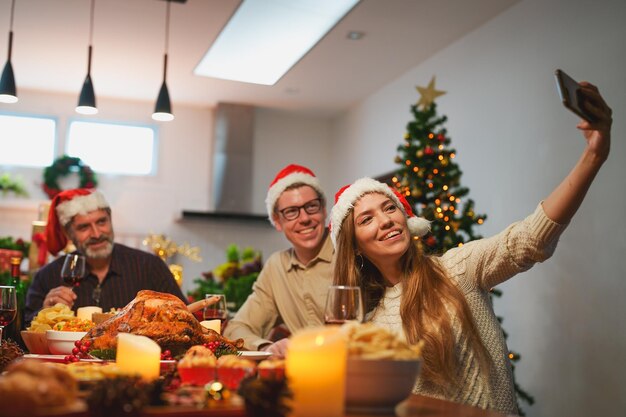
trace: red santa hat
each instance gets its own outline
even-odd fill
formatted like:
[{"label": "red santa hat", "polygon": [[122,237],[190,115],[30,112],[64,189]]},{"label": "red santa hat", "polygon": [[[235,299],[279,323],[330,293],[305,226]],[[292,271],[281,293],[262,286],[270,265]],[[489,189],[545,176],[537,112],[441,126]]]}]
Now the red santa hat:
[{"label": "red santa hat", "polygon": [[285,190],[291,186],[297,184],[301,184],[311,186],[325,201],[325,197],[320,184],[314,173],[309,169],[303,166],[294,164],[290,164],[281,170],[276,176],[270,185],[265,202],[269,219],[272,225],[275,225],[273,218],[274,209],[277,201]]},{"label": "red santa hat", "polygon": [[335,204],[331,210],[330,219],[331,239],[335,248],[337,237],[339,234],[344,220],[353,209],[356,202],[364,195],[368,193],[379,193],[388,197],[397,205],[407,218],[407,226],[412,236],[422,237],[430,231],[430,221],[423,218],[418,217],[414,214],[410,205],[404,196],[386,184],[380,182],[371,178],[362,178],[351,184],[343,187],[335,194]]},{"label": "red santa hat", "polygon": [[92,189],[72,189],[60,192],[52,199],[46,229],[46,242],[48,250],[52,255],[56,255],[60,251],[66,247],[68,240],[64,233],[63,229],[72,219],[75,215],[79,214],[84,215],[90,212],[100,209],[108,208],[109,206],[103,195],[99,192]]}]

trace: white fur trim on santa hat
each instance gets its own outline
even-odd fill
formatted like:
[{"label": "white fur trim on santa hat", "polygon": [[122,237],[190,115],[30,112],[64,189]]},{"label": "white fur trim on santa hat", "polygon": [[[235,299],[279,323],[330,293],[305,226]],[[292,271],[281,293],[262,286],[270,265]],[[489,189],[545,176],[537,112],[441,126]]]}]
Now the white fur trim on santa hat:
[{"label": "white fur trim on santa hat", "polygon": [[273,218],[274,209],[277,201],[285,190],[292,185],[301,183],[302,184],[310,186],[317,191],[317,192],[325,201],[325,197],[318,179],[315,177],[303,172],[295,172],[288,175],[275,182],[269,189],[265,201],[269,220],[272,225],[275,225]]},{"label": "white fur trim on santa hat", "polygon": [[[336,248],[336,241],[342,226],[343,221],[354,207],[354,204],[364,195],[368,193],[379,193],[388,196],[400,209],[407,217],[407,213],[402,203],[388,185],[380,182],[371,178],[366,177],[357,180],[342,193],[333,207],[330,214],[331,234],[332,243]],[[407,219],[407,226],[411,234],[417,236],[423,236],[430,231],[430,221],[414,216]]]},{"label": "white fur trim on santa hat", "polygon": [[408,218],[407,222],[407,226],[413,236],[423,237],[425,235],[431,230],[431,221],[421,217],[415,216]]},{"label": "white fur trim on santa hat", "polygon": [[62,226],[67,225],[72,219],[77,214],[85,215],[90,212],[100,209],[108,208],[109,205],[101,192],[95,191],[87,195],[77,196],[70,200],[58,204],[56,208],[56,212],[58,216],[59,222]]}]

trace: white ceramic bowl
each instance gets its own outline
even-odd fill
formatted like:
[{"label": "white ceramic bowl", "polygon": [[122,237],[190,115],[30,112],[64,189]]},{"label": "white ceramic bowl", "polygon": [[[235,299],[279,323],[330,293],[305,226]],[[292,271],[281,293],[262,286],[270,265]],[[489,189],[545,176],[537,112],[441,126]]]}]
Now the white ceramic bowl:
[{"label": "white ceramic bowl", "polygon": [[46,330],[46,336],[50,353],[56,355],[70,355],[75,346],[75,342],[87,334],[87,332],[58,331],[53,330]]},{"label": "white ceramic bowl", "polygon": [[373,360],[353,358],[348,358],[346,381],[346,406],[347,412],[356,413],[362,412],[371,413],[393,413],[395,406],[410,395],[419,372],[421,363],[420,359],[408,360]]}]

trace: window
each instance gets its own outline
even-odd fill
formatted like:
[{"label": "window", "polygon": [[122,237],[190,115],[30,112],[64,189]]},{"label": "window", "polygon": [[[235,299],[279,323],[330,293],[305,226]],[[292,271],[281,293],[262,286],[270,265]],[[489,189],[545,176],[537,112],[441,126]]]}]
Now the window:
[{"label": "window", "polygon": [[151,127],[97,122],[73,121],[70,125],[66,149],[67,154],[79,158],[98,173],[120,174],[127,175],[149,175],[154,174],[155,158],[155,130]]},{"label": "window", "polygon": [[38,167],[44,167],[52,164],[54,157],[55,137],[56,123],[54,119],[49,118],[26,116],[19,116],[0,114],[0,165],[8,165]]}]

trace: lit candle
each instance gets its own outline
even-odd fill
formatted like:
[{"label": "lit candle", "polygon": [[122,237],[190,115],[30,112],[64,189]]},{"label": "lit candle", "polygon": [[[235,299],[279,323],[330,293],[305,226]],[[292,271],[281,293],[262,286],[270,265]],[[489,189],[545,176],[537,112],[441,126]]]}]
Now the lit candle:
[{"label": "lit candle", "polygon": [[82,307],[77,309],[77,316],[79,319],[93,321],[92,316],[95,313],[101,313],[103,312],[102,308],[94,306],[91,306],[87,307]]},{"label": "lit candle", "polygon": [[319,327],[306,329],[296,332],[290,339],[286,357],[286,372],[290,387],[293,393],[292,412],[291,417],[316,417],[320,416],[331,417],[340,417],[344,415],[345,388],[347,349],[345,338],[338,326],[333,327]]},{"label": "lit candle", "polygon": [[126,333],[119,333],[118,336],[116,359],[117,366],[123,373],[136,375],[137,374],[146,380],[152,380],[159,377],[160,369],[160,361],[161,349],[159,345],[150,338]]},{"label": "lit candle", "polygon": [[205,320],[200,323],[205,328],[213,330],[219,334],[221,334],[221,321],[217,319],[215,320]]}]

